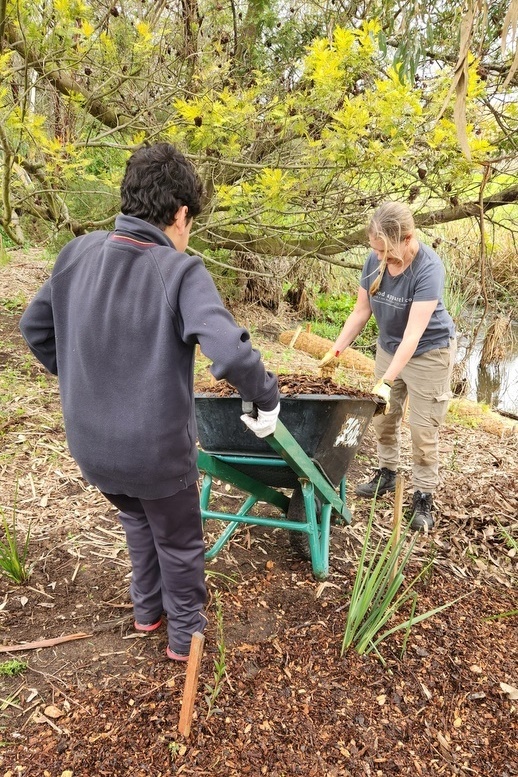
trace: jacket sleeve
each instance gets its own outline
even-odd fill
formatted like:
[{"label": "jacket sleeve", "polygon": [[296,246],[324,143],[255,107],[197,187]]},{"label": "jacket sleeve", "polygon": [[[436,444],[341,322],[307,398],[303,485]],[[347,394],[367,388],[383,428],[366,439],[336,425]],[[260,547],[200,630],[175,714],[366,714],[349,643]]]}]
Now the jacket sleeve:
[{"label": "jacket sleeve", "polygon": [[49,278],[33,299],[22,316],[20,323],[20,330],[30,349],[35,356],[46,368],[49,372],[58,375],[54,323],[51,299],[51,287]]},{"label": "jacket sleeve", "polygon": [[262,410],[273,410],[279,401],[277,377],[266,370],[259,352],[252,347],[248,331],[238,325],[223,304],[213,280],[199,258],[183,276],[178,292],[178,306],[179,322],[184,342],[193,344],[199,343],[202,353],[212,361],[211,371],[216,379],[225,379],[236,388],[243,399],[254,403]]}]

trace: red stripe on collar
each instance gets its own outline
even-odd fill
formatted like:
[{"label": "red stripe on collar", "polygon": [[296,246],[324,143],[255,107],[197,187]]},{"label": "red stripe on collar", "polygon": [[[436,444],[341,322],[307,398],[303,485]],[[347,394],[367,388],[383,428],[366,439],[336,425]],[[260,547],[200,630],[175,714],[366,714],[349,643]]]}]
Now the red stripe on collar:
[{"label": "red stripe on collar", "polygon": [[132,238],[127,236],[119,235],[112,235],[110,239],[118,241],[128,242],[135,245],[144,246],[155,246],[158,245],[154,242],[143,241]]}]

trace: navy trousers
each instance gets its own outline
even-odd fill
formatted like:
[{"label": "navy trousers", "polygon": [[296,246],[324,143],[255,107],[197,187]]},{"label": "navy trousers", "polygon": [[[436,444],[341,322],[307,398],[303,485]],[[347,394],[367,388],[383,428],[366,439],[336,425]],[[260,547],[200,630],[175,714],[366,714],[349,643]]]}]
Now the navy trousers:
[{"label": "navy trousers", "polygon": [[119,518],[125,530],[132,569],[130,593],[133,602],[135,619],[140,623],[155,623],[164,611],[167,615],[169,647],[176,653],[189,653],[192,634],[197,631],[203,632],[207,621],[203,611],[206,600],[204,561],[204,547],[198,485],[194,484],[169,497],[155,500],[146,500],[124,495],[103,494],[106,498],[120,510]]}]

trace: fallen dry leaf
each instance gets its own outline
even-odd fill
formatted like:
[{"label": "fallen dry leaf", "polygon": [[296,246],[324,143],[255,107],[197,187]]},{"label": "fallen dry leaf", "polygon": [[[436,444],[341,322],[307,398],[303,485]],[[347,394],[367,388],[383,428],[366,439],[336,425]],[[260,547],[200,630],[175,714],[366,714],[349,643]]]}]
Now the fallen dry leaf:
[{"label": "fallen dry leaf", "polygon": [[54,705],[48,705],[44,710],[44,715],[52,719],[57,719],[65,714],[64,712]]},{"label": "fallen dry leaf", "polygon": [[500,688],[508,695],[511,700],[518,700],[518,689],[512,686],[502,682],[500,682]]},{"label": "fallen dry leaf", "polygon": [[35,688],[29,688],[28,690],[29,692],[25,700],[25,703],[30,703],[37,695],[38,697],[38,690]]}]

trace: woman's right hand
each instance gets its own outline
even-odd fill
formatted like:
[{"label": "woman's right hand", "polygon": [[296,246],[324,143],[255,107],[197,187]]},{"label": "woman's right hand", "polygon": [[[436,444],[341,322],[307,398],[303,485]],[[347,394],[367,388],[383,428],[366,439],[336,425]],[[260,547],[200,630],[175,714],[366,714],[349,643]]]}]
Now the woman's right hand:
[{"label": "woman's right hand", "polygon": [[340,355],[340,351],[333,347],[328,350],[324,356],[320,361],[318,365],[320,368],[324,366],[329,363],[332,359],[336,358]]}]

